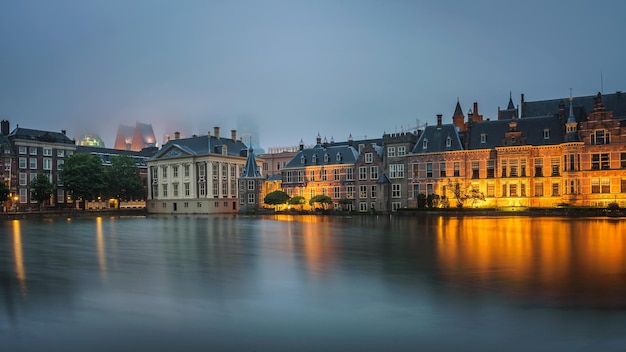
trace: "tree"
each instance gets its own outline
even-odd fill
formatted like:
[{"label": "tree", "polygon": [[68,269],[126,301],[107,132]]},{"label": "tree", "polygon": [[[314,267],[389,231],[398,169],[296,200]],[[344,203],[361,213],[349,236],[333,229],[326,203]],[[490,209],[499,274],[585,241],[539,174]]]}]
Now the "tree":
[{"label": "tree", "polygon": [[0,202],[4,205],[7,200],[9,199],[10,191],[9,187],[3,182],[0,182]]},{"label": "tree", "polygon": [[338,202],[338,203],[343,207],[341,208],[345,210],[345,206],[354,204],[352,199],[345,198],[341,198],[343,199],[339,199]]},{"label": "tree", "polygon": [[54,191],[55,187],[50,181],[48,176],[44,174],[37,174],[31,183],[32,198],[37,201],[40,206],[40,211],[43,207],[43,203],[47,200],[49,200]]},{"label": "tree", "polygon": [[73,200],[93,200],[102,195],[106,189],[104,179],[104,169],[101,158],[95,155],[80,153],[76,153],[66,158],[59,176],[63,183],[65,188],[69,191]]},{"label": "tree", "polygon": [[483,193],[478,190],[470,185],[464,187],[458,182],[452,183],[449,179],[448,183],[448,187],[452,192],[457,202],[457,207],[462,208],[466,200],[470,199],[472,207],[479,201],[484,201],[485,197]]},{"label": "tree", "polygon": [[288,204],[293,205],[300,205],[300,209],[302,209],[302,205],[306,204],[306,201],[304,197],[300,196],[296,196],[289,198],[288,203]]},{"label": "tree", "polygon": [[277,190],[267,194],[264,198],[264,203],[271,205],[279,205],[287,203],[288,199],[290,198],[288,194],[280,190]]},{"label": "tree", "polygon": [[323,195],[316,195],[310,199],[309,203],[312,207],[315,203],[319,203],[322,207],[324,209],[326,209],[326,205],[328,204],[332,204],[332,200],[329,196]]},{"label": "tree", "polygon": [[139,170],[134,159],[127,155],[119,155],[111,158],[111,165],[106,168],[105,179],[107,186],[107,195],[118,200],[118,208],[121,201],[127,201],[132,200],[145,199],[145,192],[142,180],[139,174]]}]

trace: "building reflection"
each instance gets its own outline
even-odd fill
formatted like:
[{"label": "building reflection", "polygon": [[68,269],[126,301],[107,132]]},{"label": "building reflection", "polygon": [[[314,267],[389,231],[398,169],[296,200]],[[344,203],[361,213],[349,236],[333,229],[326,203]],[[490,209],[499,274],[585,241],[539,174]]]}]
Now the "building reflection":
[{"label": "building reflection", "polygon": [[551,304],[602,307],[626,306],[626,280],[623,276],[626,241],[622,233],[626,233],[625,223],[586,219],[582,221],[565,219],[513,217],[506,218],[440,218],[437,236],[437,252],[440,271],[449,286],[480,292],[495,291],[513,297],[538,299]]}]

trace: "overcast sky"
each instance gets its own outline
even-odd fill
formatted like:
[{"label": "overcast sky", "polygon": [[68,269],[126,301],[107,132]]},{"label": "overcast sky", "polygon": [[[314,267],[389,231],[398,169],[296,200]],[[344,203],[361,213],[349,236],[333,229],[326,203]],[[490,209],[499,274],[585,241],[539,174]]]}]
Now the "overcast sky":
[{"label": "overcast sky", "polygon": [[345,141],[350,133],[356,139],[381,137],[383,132],[394,132],[423,123],[435,124],[437,113],[444,114],[444,123],[449,123],[458,97],[465,115],[475,100],[485,118],[496,118],[498,106],[506,108],[510,91],[517,106],[522,92],[528,101],[567,97],[571,87],[575,96],[626,90],[626,46],[624,40],[626,25],[626,1],[369,1],[365,0],[259,1],[58,0],[26,1],[4,0],[0,2],[0,117],[22,127],[58,131],[65,129],[70,137],[78,139],[90,131],[101,136],[108,147],[112,147],[119,124],[151,123],[159,141],[179,130],[183,136],[203,134],[219,125],[223,135],[236,128],[240,135],[256,131],[263,148],[314,143],[316,135]]}]

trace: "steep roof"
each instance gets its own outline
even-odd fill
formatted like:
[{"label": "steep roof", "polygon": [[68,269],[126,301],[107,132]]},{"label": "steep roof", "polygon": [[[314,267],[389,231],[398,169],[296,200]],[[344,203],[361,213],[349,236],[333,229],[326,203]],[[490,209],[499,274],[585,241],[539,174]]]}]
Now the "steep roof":
[{"label": "steep roof", "polygon": [[[525,141],[524,145],[531,145],[535,146],[548,145],[552,145],[561,143],[561,125],[558,116],[545,116],[543,117],[532,117],[521,119],[514,119],[517,124],[516,130],[521,132]],[[487,149],[504,146],[505,134],[510,131],[509,123],[513,120],[495,120],[493,121],[484,121],[471,124],[469,135],[468,149]],[[548,130],[548,138],[545,138],[544,129]],[[485,135],[484,139],[480,136]]]},{"label": "steep roof", "polygon": [[[565,107],[566,111],[569,105],[567,102],[568,98],[560,98],[558,99],[535,101],[526,101],[522,103],[522,118],[530,117],[554,115],[558,115],[560,111],[560,106]],[[615,118],[626,118],[626,93],[617,92],[615,93],[602,95],[602,101],[605,105],[607,111],[612,111]],[[594,99],[596,95],[591,96],[573,97],[572,100],[574,112],[577,121],[584,121],[588,113],[592,112],[594,108]]]},{"label": "steep roof", "polygon": [[444,124],[439,127],[437,126],[427,126],[419,137],[417,142],[413,148],[412,153],[431,153],[461,150],[463,149],[457,130],[453,124]]},{"label": "steep roof", "polygon": [[184,155],[222,154],[223,147],[226,146],[226,155],[233,156],[244,156],[244,151],[247,150],[247,146],[241,141],[237,140],[237,141],[227,138],[220,138],[213,136],[204,135],[194,137],[170,140],[154,155],[154,158],[163,158],[176,157]]},{"label": "steep roof", "polygon": [[27,140],[40,141],[50,143],[75,144],[75,141],[66,136],[64,133],[31,129],[16,127],[7,137],[10,139],[16,139]]},{"label": "steep roof", "polygon": [[457,98],[457,101],[455,109],[453,116],[464,116],[461,108],[459,100]]},{"label": "steep roof", "polygon": [[249,149],[247,155],[247,159],[241,174],[240,178],[258,178],[262,177],[261,173],[258,167],[253,149]]},{"label": "steep roof", "polygon": [[314,147],[300,150],[282,169],[299,168],[307,166],[324,165],[350,164],[354,164],[359,155],[357,151],[354,147],[347,145],[330,145],[325,148],[319,144]]}]

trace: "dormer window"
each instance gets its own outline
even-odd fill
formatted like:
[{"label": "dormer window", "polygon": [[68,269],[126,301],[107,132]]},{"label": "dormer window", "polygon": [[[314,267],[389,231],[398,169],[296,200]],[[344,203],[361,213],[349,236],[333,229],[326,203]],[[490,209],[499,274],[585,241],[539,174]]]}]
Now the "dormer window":
[{"label": "dormer window", "polygon": [[342,157],[341,153],[338,152],[336,155],[336,161],[340,162],[342,159]]},{"label": "dormer window", "polygon": [[550,130],[548,129],[544,129],[543,132],[543,136],[545,140],[549,139],[550,137]]},{"label": "dormer window", "polygon": [[427,149],[428,147],[428,140],[426,137],[423,141],[423,145],[422,147],[423,149]]},{"label": "dormer window", "polygon": [[317,163],[317,155],[314,154],[312,157],[312,161],[313,163]]},{"label": "dormer window", "polygon": [[480,142],[481,144],[485,144],[486,143],[487,135],[484,133],[483,132],[480,136]]},{"label": "dormer window", "polygon": [[305,164],[306,163],[306,159],[305,156],[301,156],[301,164]]},{"label": "dormer window", "polygon": [[221,148],[222,154],[223,155],[227,155],[228,153],[227,145],[222,145],[222,150]]},{"label": "dormer window", "polygon": [[449,148],[451,147],[451,140],[452,140],[450,136],[449,135],[446,139],[446,147]]},{"label": "dormer window", "polygon": [[329,161],[329,156],[330,155],[326,154],[324,156],[324,163],[328,163]]}]

